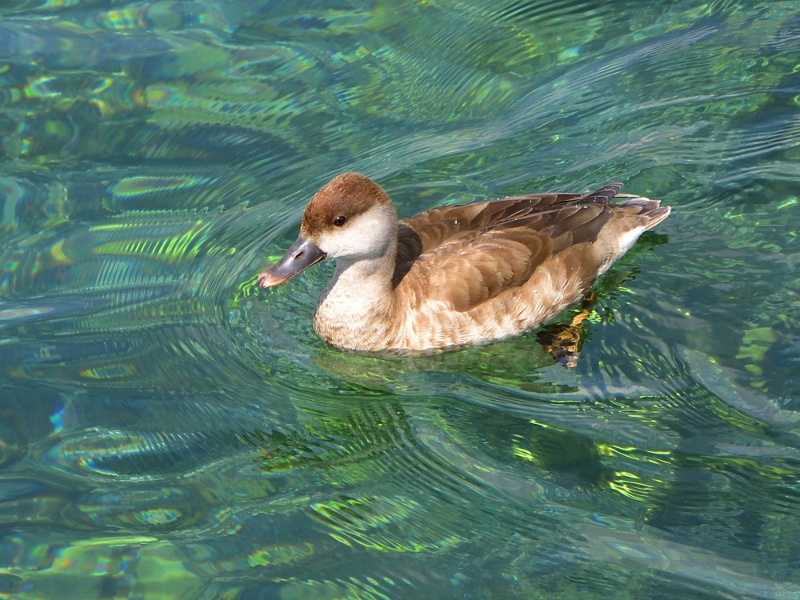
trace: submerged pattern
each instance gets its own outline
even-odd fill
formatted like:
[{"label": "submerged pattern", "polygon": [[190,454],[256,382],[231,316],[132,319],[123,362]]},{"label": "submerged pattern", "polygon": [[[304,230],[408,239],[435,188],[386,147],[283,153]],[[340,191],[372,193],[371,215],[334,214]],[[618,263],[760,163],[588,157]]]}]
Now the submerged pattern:
[{"label": "submerged pattern", "polygon": [[[0,8],[0,563],[0,595],[16,598],[358,599],[441,598],[794,598],[800,595],[800,260],[798,181],[800,177],[800,12],[793,2],[410,1],[130,0],[6,0]],[[614,180],[674,207],[674,213],[597,283],[577,368],[567,372],[543,351],[534,332],[499,344],[424,358],[389,360],[338,352],[323,345],[310,329],[315,300],[332,271],[325,264],[268,293],[257,291],[255,276],[292,241],[304,204],[319,185],[345,170],[360,170],[384,184],[404,217],[434,206],[543,190],[579,192]]]}]

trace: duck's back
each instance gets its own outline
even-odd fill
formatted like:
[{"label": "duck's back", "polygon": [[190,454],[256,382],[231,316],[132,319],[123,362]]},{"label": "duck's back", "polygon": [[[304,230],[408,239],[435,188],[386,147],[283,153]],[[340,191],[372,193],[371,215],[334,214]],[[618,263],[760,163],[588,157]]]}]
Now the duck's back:
[{"label": "duck's back", "polygon": [[537,194],[469,205],[439,207],[400,222],[394,283],[399,312],[394,338],[399,345],[415,350],[484,342],[511,336],[540,325],[580,298],[598,275],[602,273],[633,244],[642,232],[666,218],[670,207],[659,207],[659,201],[630,196],[614,204],[609,203],[622,186],[614,183],[586,196],[575,194]]}]

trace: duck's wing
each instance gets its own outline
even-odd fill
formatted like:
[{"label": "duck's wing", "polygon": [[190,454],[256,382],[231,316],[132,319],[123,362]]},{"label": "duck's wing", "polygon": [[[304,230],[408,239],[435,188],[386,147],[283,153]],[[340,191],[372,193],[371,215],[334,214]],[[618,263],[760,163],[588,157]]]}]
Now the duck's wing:
[{"label": "duck's wing", "polygon": [[515,197],[467,205],[454,205],[438,207],[400,221],[398,233],[397,267],[394,278],[395,285],[401,280],[421,254],[428,252],[460,234],[482,230],[497,224],[507,222],[546,211],[581,198],[581,194],[542,193]]},{"label": "duck's wing", "polygon": [[544,193],[521,196],[466,205],[453,205],[437,207],[400,221],[401,228],[399,238],[403,249],[409,257],[416,257],[461,232],[479,230],[498,222],[507,220],[516,216],[528,215],[581,198],[579,194]]},{"label": "duck's wing", "polygon": [[552,254],[553,244],[550,238],[537,231],[524,228],[461,234],[422,254],[413,264],[408,273],[398,285],[398,293],[408,298],[410,307],[416,307],[427,301],[442,302],[448,310],[465,311],[495,296],[503,290],[520,285],[528,279],[535,268]]},{"label": "duck's wing", "polygon": [[[410,219],[404,223],[410,229],[415,224],[416,248],[407,243],[404,247],[409,254],[418,253],[403,270],[398,268],[395,275],[403,273],[396,281],[413,306],[424,301],[441,301],[451,310],[466,311],[510,288],[519,286],[529,279],[534,270],[551,256],[575,244],[594,241],[600,230],[614,216],[608,201],[620,189],[615,186],[586,196],[574,194],[541,194],[472,205],[442,207]],[[401,239],[415,241],[412,233],[401,231]],[[462,227],[464,220],[471,225]]]}]

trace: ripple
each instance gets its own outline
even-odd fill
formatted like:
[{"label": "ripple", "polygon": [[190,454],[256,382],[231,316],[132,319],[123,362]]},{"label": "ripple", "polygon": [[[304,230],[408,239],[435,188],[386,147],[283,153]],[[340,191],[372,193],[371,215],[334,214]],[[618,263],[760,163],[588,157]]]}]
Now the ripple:
[{"label": "ripple", "polygon": [[220,435],[152,433],[137,434],[130,432],[94,432],[90,434],[71,437],[55,445],[44,454],[45,459],[54,466],[81,473],[134,480],[145,479],[162,479],[173,473],[181,473],[204,464],[203,455],[211,455],[235,442]]},{"label": "ripple", "polygon": [[[704,5],[534,1],[342,4],[196,1],[90,3],[13,0],[0,7],[0,346],[0,518],[10,533],[0,540],[1,587],[16,595],[169,595],[229,597],[595,597],[616,595],[793,597],[797,549],[797,347],[798,343],[797,140],[796,8],[787,0],[756,7],[725,1]],[[579,191],[610,180],[626,181],[626,190],[664,199],[675,211],[658,233],[650,233],[598,283],[577,369],[566,371],[545,354],[534,335],[425,359],[387,360],[334,351],[313,335],[314,302],[332,273],[325,264],[266,294],[255,287],[255,275],[292,241],[306,200],[329,177],[354,168],[384,183],[404,217],[443,202],[467,202],[544,189]]]}]

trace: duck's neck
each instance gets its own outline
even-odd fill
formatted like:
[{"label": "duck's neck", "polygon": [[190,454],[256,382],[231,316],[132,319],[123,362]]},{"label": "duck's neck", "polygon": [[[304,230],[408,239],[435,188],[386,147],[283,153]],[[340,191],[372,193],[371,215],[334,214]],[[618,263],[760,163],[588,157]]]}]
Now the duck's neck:
[{"label": "duck's neck", "polygon": [[394,239],[381,257],[357,260],[337,259],[337,267],[333,278],[318,301],[314,322],[315,331],[325,340],[337,346],[358,350],[374,350],[382,348],[395,319],[396,304],[392,281],[396,259],[397,243]]}]

